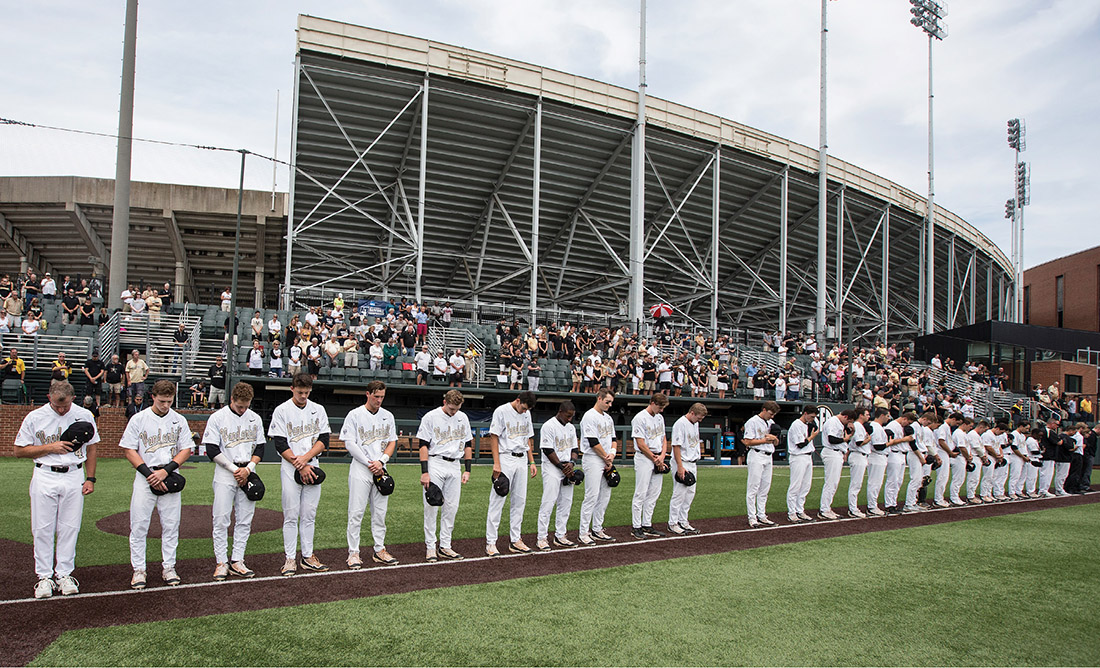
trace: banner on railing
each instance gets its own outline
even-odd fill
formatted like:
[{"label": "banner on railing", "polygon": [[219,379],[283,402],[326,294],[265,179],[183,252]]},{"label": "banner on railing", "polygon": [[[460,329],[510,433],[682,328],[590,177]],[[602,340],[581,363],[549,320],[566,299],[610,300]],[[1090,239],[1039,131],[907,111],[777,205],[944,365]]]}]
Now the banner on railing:
[{"label": "banner on railing", "polygon": [[391,303],[379,300],[359,300],[357,309],[360,317],[372,317],[376,318],[385,316],[389,309],[393,307]]}]

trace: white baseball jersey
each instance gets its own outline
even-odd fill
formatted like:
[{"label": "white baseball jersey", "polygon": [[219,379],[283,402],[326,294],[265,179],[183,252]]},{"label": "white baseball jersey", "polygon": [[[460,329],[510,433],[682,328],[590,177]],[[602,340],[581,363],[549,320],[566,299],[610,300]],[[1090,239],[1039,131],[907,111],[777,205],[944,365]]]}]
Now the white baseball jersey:
[{"label": "white baseball jersey", "polygon": [[376,413],[371,413],[364,404],[347,413],[340,432],[340,439],[344,442],[349,454],[357,461],[365,465],[369,462],[380,460],[386,446],[397,438],[395,423],[392,413],[381,406]]},{"label": "white baseball jersey", "polygon": [[848,444],[843,442],[834,444],[830,437],[835,437],[843,440],[845,433],[845,426],[841,421],[839,416],[835,415],[825,421],[821,428],[822,436],[822,444],[823,448],[831,448],[843,451],[848,450]]},{"label": "white baseball jersey", "polygon": [[950,425],[944,422],[935,430],[934,437],[937,446],[939,446],[939,441],[943,440],[947,447],[953,450],[954,448],[954,442]]},{"label": "white baseball jersey", "polygon": [[592,408],[585,413],[581,421],[581,448],[582,454],[595,454],[587,439],[592,438],[596,439],[606,454],[610,454],[615,436],[615,427],[613,418],[607,413],[602,414]]},{"label": "white baseball jersey", "polygon": [[969,441],[968,432],[967,432],[960,428],[956,428],[953,433],[954,448],[958,453],[965,449],[969,450]]},{"label": "white baseball jersey", "polygon": [[801,419],[796,419],[789,427],[787,433],[788,452],[792,455],[798,455],[811,454],[815,451],[815,447],[812,442],[806,444],[805,446],[799,447],[807,438],[809,434],[809,426]]},{"label": "white baseball jersey", "polygon": [[[890,440],[890,436],[885,430],[883,426],[877,422],[868,422],[871,429],[871,438],[870,445],[880,447]],[[887,450],[884,449],[872,448],[870,452],[886,454]]]},{"label": "white baseball jersey", "polygon": [[1028,436],[1017,431],[1012,431],[1010,441],[1012,449],[1013,448],[1022,455],[1026,457],[1027,455],[1027,448],[1026,441]]},{"label": "white baseball jersey", "polygon": [[981,458],[986,456],[983,444],[983,434],[990,433],[988,429],[980,435],[975,428],[967,433],[967,444],[973,457]]},{"label": "white baseball jersey", "polygon": [[[745,423],[743,440],[753,440],[762,439],[769,435],[773,420],[769,420],[765,421],[760,415],[755,415]],[[758,450],[766,454],[770,454],[774,453],[774,445],[770,442],[765,442],[761,444],[753,446],[747,446]]]},{"label": "white baseball jersey", "polygon": [[699,425],[690,421],[686,416],[682,416],[674,423],[672,431],[672,445],[681,447],[681,461],[686,462],[694,462],[699,460],[701,456],[701,446],[699,434]]},{"label": "white baseball jersey", "polygon": [[[255,446],[266,443],[262,422],[259,415],[247,408],[242,415],[238,415],[227,405],[215,412],[208,420],[202,439],[203,444],[217,445],[223,454],[233,463],[250,462]],[[232,473],[221,466],[214,466],[214,482],[236,483]]]},{"label": "white baseball jersey", "polygon": [[530,411],[518,413],[510,402],[497,407],[493,414],[490,427],[490,434],[498,436],[498,450],[500,454],[511,453],[522,453],[528,450],[528,439],[533,438],[534,434]]},{"label": "white baseball jersey", "polygon": [[999,454],[1001,449],[1000,448],[999,438],[994,434],[992,429],[985,431],[981,436],[981,442],[983,453],[989,453],[985,448],[987,447],[991,449],[995,454]]},{"label": "white baseball jersey", "polygon": [[448,416],[441,406],[427,413],[421,420],[416,437],[423,443],[429,443],[429,455],[457,459],[462,457],[464,449],[466,443],[473,440],[473,436],[468,418],[462,411],[458,411],[452,416]]},{"label": "white baseball jersey", "polygon": [[[571,457],[571,451],[578,447],[577,428],[571,423],[562,424],[555,416],[543,423],[540,432],[540,454],[543,449],[553,449],[560,462],[567,462]],[[543,455],[544,461],[546,461],[545,455]]]},{"label": "white baseball jersey", "polygon": [[[307,399],[306,405],[300,408],[294,404],[293,399],[289,399],[274,409],[268,432],[269,437],[285,437],[293,456],[300,456],[311,450],[321,435],[331,433],[326,410],[320,405]],[[318,464],[315,456],[308,464],[312,465]],[[289,467],[293,466],[284,459],[282,465]]]},{"label": "white baseball jersey", "polygon": [[1025,441],[1025,445],[1028,458],[1033,461],[1039,461],[1041,458],[1040,447],[1038,442],[1034,437],[1028,436]]},{"label": "white baseball jersey", "polygon": [[[82,421],[91,423],[94,429],[92,438],[87,445],[98,443],[101,439],[93,416],[88,410],[74,405],[63,415],[58,415],[48,403],[28,413],[22,423],[14,442],[15,447],[35,446],[58,441],[61,435],[73,422]],[[33,458],[35,462],[47,466],[73,466],[86,460],[86,446],[73,451],[60,454],[49,454]]]},{"label": "white baseball jersey", "polygon": [[186,419],[171,409],[163,416],[158,416],[151,407],[138,412],[131,418],[119,442],[119,447],[138,451],[145,464],[151,467],[166,466],[179,451],[193,447],[190,432]]},{"label": "white baseball jersey", "polygon": [[663,449],[665,433],[665,423],[663,414],[651,415],[647,409],[643,409],[636,414],[632,420],[631,439],[643,439],[644,443],[643,447],[655,455],[659,455]]},{"label": "white baseball jersey", "polygon": [[928,453],[930,449],[935,443],[935,436],[932,429],[917,422],[912,425],[915,431],[917,449],[922,453]]},{"label": "white baseball jersey", "polygon": [[857,421],[852,424],[853,428],[853,434],[849,444],[849,450],[860,453],[865,455],[870,454],[871,449],[870,440],[866,444],[860,445],[867,439],[868,433],[868,427],[863,423]]},{"label": "white baseball jersey", "polygon": [[[898,420],[893,420],[884,427],[889,434],[888,439],[889,440],[905,437],[904,429]],[[889,452],[904,453],[910,450],[910,442],[898,443],[891,446],[886,450]],[[916,433],[914,429],[914,434]]]}]

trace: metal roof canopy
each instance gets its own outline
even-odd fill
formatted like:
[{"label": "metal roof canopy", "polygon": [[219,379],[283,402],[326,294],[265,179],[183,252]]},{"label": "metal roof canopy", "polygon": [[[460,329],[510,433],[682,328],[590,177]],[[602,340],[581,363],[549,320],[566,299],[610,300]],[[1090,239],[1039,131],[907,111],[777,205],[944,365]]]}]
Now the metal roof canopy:
[{"label": "metal roof canopy", "polygon": [[[528,64],[412,37],[300,15],[293,140],[296,165],[292,180],[287,274],[290,291],[323,288],[387,295],[401,292],[403,269],[418,267],[416,295],[518,305],[526,301],[535,267],[538,307],[619,311],[629,289],[630,147],[636,92]],[[699,323],[709,322],[716,292],[719,325],[771,329],[813,318],[816,287],[817,150],[659,98],[647,98],[645,238],[645,290],[647,299],[665,301]],[[828,311],[851,314],[858,334],[888,332],[892,338],[920,331],[924,201],[920,195],[848,163],[830,158]],[[1003,316],[1012,268],[995,245],[955,214],[936,208],[936,328]],[[538,174],[538,253],[531,252],[536,170]],[[718,230],[718,285],[712,284],[712,239]],[[787,230],[785,291],[781,274],[783,227]],[[423,239],[418,238],[423,204]]]}]

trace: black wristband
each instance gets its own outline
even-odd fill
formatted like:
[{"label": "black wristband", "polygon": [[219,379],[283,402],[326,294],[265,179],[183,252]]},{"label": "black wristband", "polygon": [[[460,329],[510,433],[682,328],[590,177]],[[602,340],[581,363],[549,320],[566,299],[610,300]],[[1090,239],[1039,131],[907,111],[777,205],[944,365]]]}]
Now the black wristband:
[{"label": "black wristband", "polygon": [[465,459],[463,460],[464,466],[464,468],[466,472],[470,472],[471,470],[471,466],[472,460],[470,459]]},{"label": "black wristband", "polygon": [[95,476],[88,476],[87,478],[86,476],[86,481],[94,484],[97,480]]},{"label": "black wristband", "polygon": [[152,471],[146,464],[142,463],[142,464],[138,466],[136,470],[144,476],[147,477],[152,475]]},{"label": "black wristband", "polygon": [[424,460],[422,460],[421,462],[420,460],[421,472],[424,473],[428,473],[428,461]]},{"label": "black wristband", "polygon": [[173,473],[179,468],[179,464],[173,460],[171,461],[163,467],[168,473]]}]

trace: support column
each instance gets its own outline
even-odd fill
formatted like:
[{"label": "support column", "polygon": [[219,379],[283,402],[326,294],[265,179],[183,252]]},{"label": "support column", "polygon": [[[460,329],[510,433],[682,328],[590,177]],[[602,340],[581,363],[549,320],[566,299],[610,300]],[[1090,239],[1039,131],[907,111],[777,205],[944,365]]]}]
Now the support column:
[{"label": "support column", "polygon": [[[779,284],[780,298],[779,331],[785,337],[787,330],[788,298],[787,293],[788,269],[788,254],[789,212],[788,202],[789,196],[789,168],[784,168],[781,186],[780,213],[780,261]],[[818,344],[824,347],[823,340]]]},{"label": "support column", "polygon": [[537,101],[534,125],[533,186],[532,208],[531,253],[530,298],[531,323],[533,327],[536,321],[537,303],[537,291],[539,264],[540,193],[541,187],[541,155],[543,104],[541,96]]},{"label": "support column", "polygon": [[111,255],[107,291],[107,305],[110,310],[121,308],[121,294],[127,283],[128,264],[130,187],[133,123],[133,109],[136,51],[137,0],[127,0],[124,39],[122,82],[121,86],[114,200],[112,222]]},{"label": "support column", "polygon": [[827,83],[827,10],[828,0],[821,0],[820,70],[819,168],[818,189],[817,272],[815,327],[818,343],[821,348],[825,348],[827,275],[826,273],[827,251],[827,125],[826,101]]},{"label": "support column", "polygon": [[645,174],[646,94],[646,0],[641,0],[638,101],[637,106],[637,117],[634,133],[631,158],[631,189],[629,265],[631,279],[629,294],[629,318],[641,333],[644,311],[644,230]]},{"label": "support column", "polygon": [[[721,183],[721,144],[715,146],[715,155],[713,164],[712,211],[711,283],[712,291],[712,301],[710,325],[712,336],[717,337],[718,333],[718,305],[719,301],[718,292],[720,205]],[[780,316],[782,322],[782,312]]]},{"label": "support column", "polygon": [[256,219],[256,250],[255,285],[254,308],[259,309],[263,308],[264,281],[266,234],[266,216],[262,215],[258,215]]},{"label": "support column", "polygon": [[[297,175],[291,166],[288,196],[287,227],[287,238],[284,279],[282,301],[282,308],[290,310],[292,306],[291,274],[294,239],[295,187]],[[299,106],[299,87],[301,63],[300,56],[296,54],[294,72],[294,89],[292,103],[293,107],[291,120],[292,130],[290,153],[290,161],[293,165],[296,159],[297,125]]]},{"label": "support column", "polygon": [[890,240],[890,220],[891,208],[889,203],[886,208],[883,227],[882,247],[883,251],[882,258],[882,271],[881,275],[882,283],[882,302],[881,306],[882,318],[882,338],[884,344],[888,344],[889,326],[889,280]]},{"label": "support column", "polygon": [[416,275],[415,298],[418,303],[422,300],[422,286],[424,247],[426,180],[427,146],[429,95],[429,75],[425,74],[423,86],[423,98],[422,103],[419,176],[416,248]]},{"label": "support column", "polygon": [[986,307],[986,320],[992,320],[992,285],[993,265],[992,260],[988,266],[987,276]]},{"label": "support column", "polygon": [[954,329],[955,299],[955,237],[953,234],[950,239],[948,261],[948,285],[946,323],[946,329]]},{"label": "support column", "polygon": [[969,294],[968,324],[975,324],[976,320],[976,275],[977,269],[976,256],[971,255],[970,266],[968,269]]},{"label": "support column", "polygon": [[185,301],[185,288],[184,284],[188,279],[187,273],[183,262],[177,261],[175,264],[175,271],[173,285],[173,301],[176,303],[181,303]]},{"label": "support column", "polygon": [[843,288],[844,246],[844,233],[843,226],[845,215],[845,190],[843,187],[839,194],[837,205],[836,237],[835,300],[836,319],[835,323],[836,329],[835,335],[838,342],[842,339]]}]

